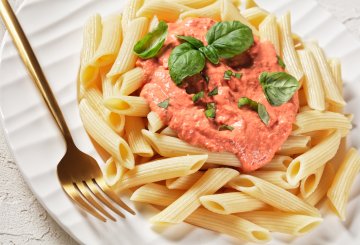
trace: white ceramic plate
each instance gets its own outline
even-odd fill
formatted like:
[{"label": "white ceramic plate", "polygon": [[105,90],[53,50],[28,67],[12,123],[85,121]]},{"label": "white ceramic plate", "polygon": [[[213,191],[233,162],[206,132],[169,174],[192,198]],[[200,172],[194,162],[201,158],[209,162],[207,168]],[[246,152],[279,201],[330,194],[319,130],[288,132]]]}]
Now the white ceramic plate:
[{"label": "white ceramic plate", "polygon": [[[78,210],[63,192],[57,178],[56,167],[65,150],[64,143],[53,121],[28,75],[7,34],[1,46],[0,65],[0,102],[2,122],[15,159],[27,182],[38,199],[56,221],[71,235],[78,241],[85,244],[200,244],[235,244],[240,242],[226,236],[196,228],[186,224],[181,224],[165,230],[154,230],[147,221],[150,208],[136,205],[138,215],[134,216],[129,215],[125,221],[102,223]],[[86,19],[92,14],[98,12],[103,15],[122,10],[124,0],[91,1],[77,0],[67,1],[33,0],[24,2],[17,14],[41,64],[62,109],[77,144],[82,150],[94,156],[101,162],[83,129],[76,102],[76,85],[75,81],[79,64],[79,52],[81,48],[82,27]],[[355,114],[354,123],[360,125],[360,68],[360,43],[348,33],[346,29],[325,12],[313,1],[278,0],[274,1],[258,0],[261,6],[270,11],[280,14],[288,10],[292,12],[293,30],[305,39],[314,38],[325,48],[327,55],[340,58],[343,63],[343,74],[345,82],[345,95],[348,102],[347,111]],[[333,215],[328,214],[319,228],[304,237],[293,239],[289,237],[277,235],[270,244],[284,244],[289,242],[293,244],[360,244],[360,178],[358,178],[353,189],[348,209],[348,220],[343,224]],[[360,148],[360,129],[355,126],[349,140],[353,146]]]}]

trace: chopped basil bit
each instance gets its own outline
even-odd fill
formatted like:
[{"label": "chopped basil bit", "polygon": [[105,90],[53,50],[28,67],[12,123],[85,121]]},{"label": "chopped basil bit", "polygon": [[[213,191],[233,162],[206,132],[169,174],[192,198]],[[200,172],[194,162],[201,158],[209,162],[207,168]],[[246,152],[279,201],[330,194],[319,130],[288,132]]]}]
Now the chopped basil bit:
[{"label": "chopped basil bit", "polygon": [[215,87],[213,90],[208,93],[208,96],[213,96],[218,94],[218,87]]},{"label": "chopped basil bit", "polygon": [[216,107],[215,103],[209,103],[206,105],[206,109],[205,114],[207,118],[215,118],[216,112]]},{"label": "chopped basil bit", "polygon": [[209,82],[209,78],[205,73],[201,72],[201,74],[203,78],[208,85]]},{"label": "chopped basil bit", "polygon": [[240,108],[244,106],[247,106],[252,110],[257,112],[260,118],[264,124],[268,125],[269,123],[270,117],[267,111],[265,106],[262,104],[252,100],[251,99],[246,97],[243,97],[239,99],[238,103],[238,107]]},{"label": "chopped basil bit", "polygon": [[162,108],[167,109],[169,105],[170,98],[167,99],[157,104],[160,108]]},{"label": "chopped basil bit", "polygon": [[239,79],[243,76],[242,75],[241,73],[234,73],[234,76]]},{"label": "chopped basil bit", "polygon": [[228,71],[225,71],[224,75],[224,79],[226,80],[230,80],[231,79],[231,75],[232,76],[239,79],[243,76],[242,75],[241,73],[234,73],[234,72],[230,70],[226,70]]},{"label": "chopped basil bit", "polygon": [[225,125],[221,125],[218,130],[221,131],[229,130],[230,131],[234,130],[234,127],[224,124]]},{"label": "chopped basil bit", "polygon": [[199,100],[204,97],[204,92],[202,91],[200,92],[199,92],[194,95],[193,95],[192,99],[195,104],[198,100]]},{"label": "chopped basil bit", "polygon": [[278,63],[284,70],[286,67],[286,66],[284,62],[278,54],[277,57]]}]

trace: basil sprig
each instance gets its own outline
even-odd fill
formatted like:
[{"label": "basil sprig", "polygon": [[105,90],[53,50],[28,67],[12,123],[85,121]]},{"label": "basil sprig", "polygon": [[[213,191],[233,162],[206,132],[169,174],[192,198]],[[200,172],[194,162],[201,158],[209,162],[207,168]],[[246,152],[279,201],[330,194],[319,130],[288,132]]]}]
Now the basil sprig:
[{"label": "basil sprig", "polygon": [[160,21],[157,27],[151,32],[145,35],[142,39],[138,41],[134,47],[134,51],[140,58],[145,59],[149,59],[154,57],[158,54],[162,47],[166,39],[168,32],[168,26],[166,22],[162,21]]},{"label": "basil sprig", "polygon": [[188,36],[176,35],[177,38],[187,42],[194,46],[195,48],[199,49],[204,46],[203,42],[198,39],[194,38],[195,37]]},{"label": "basil sprig", "polygon": [[257,112],[260,118],[264,124],[268,125],[270,120],[270,117],[266,109],[266,107],[262,104],[252,100],[251,99],[246,97],[243,97],[239,99],[238,103],[238,107],[240,108],[244,106],[247,106],[252,110]]},{"label": "basil sprig", "polygon": [[284,72],[272,72],[274,73],[263,72],[260,76],[259,80],[266,97],[269,103],[274,106],[279,106],[289,101],[293,96],[298,89],[299,89],[300,85],[296,78]]}]

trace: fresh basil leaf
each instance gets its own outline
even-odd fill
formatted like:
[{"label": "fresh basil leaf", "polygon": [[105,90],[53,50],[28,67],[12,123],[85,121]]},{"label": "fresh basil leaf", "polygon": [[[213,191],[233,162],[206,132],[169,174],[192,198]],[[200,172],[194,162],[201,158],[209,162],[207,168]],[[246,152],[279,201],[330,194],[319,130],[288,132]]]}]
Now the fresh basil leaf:
[{"label": "fresh basil leaf", "polygon": [[191,44],[187,43],[183,43],[172,50],[168,63],[171,79],[179,86],[185,78],[192,76],[201,72],[205,66],[205,58],[203,54],[199,51],[195,49]]},{"label": "fresh basil leaf", "polygon": [[202,91],[200,92],[199,92],[194,95],[193,95],[192,99],[195,104],[198,100],[199,100],[204,97],[204,92]]},{"label": "fresh basil leaf", "polygon": [[221,125],[218,130],[221,131],[229,130],[230,131],[234,130],[234,127],[224,124],[225,125]]},{"label": "fresh basil leaf", "polygon": [[216,50],[211,46],[205,46],[207,47],[202,47],[199,49],[206,57],[211,63],[217,65],[215,64],[219,64],[220,60],[219,61],[219,57]]},{"label": "fresh basil leaf", "polygon": [[167,109],[169,105],[170,99],[170,98],[167,99],[157,104],[160,108]]},{"label": "fresh basil leaf", "polygon": [[266,107],[262,104],[252,100],[251,99],[246,97],[243,97],[239,99],[238,103],[238,107],[240,108],[244,106],[247,106],[252,110],[257,112],[260,118],[264,124],[268,125],[270,120],[270,117],[266,109]]},{"label": "fresh basil leaf", "polygon": [[167,36],[168,32],[168,26],[166,22],[162,21],[160,21],[157,27],[151,32],[145,35],[142,39],[138,41],[134,47],[134,51],[140,58],[145,59],[149,59],[154,57],[158,54],[161,49],[162,48]]},{"label": "fresh basil leaf", "polygon": [[209,46],[215,49],[217,53],[220,58],[231,58],[242,53],[247,50],[252,46],[254,42],[254,38],[251,29],[247,26],[238,21],[226,21],[224,22],[219,22],[210,28],[210,29],[207,33],[206,38]]},{"label": "fresh basil leaf", "polygon": [[215,118],[216,112],[216,107],[215,103],[207,103],[206,107],[205,114],[207,118]]},{"label": "fresh basil leaf", "polygon": [[284,62],[278,54],[277,57],[278,63],[280,66],[281,67],[284,69],[286,68],[286,66]]},{"label": "fresh basil leaf", "polygon": [[296,78],[284,72],[272,72],[274,73],[263,72],[260,76],[259,80],[266,97],[269,103],[274,106],[279,106],[289,101],[293,96],[298,89],[299,89],[300,85]]},{"label": "fresh basil leaf", "polygon": [[242,77],[242,73],[236,73],[232,74],[235,75],[233,76],[239,79]]},{"label": "fresh basil leaf", "polygon": [[224,72],[224,79],[226,80],[230,80],[232,75],[233,75],[233,72],[230,70],[228,70]]},{"label": "fresh basil leaf", "polygon": [[189,36],[176,35],[177,38],[185,41],[189,43],[195,47],[197,49],[201,49],[199,48],[204,47],[204,45],[202,41],[193,37]]},{"label": "fresh basil leaf", "polygon": [[218,94],[218,87],[215,87],[213,90],[208,93],[208,96],[214,96]]}]

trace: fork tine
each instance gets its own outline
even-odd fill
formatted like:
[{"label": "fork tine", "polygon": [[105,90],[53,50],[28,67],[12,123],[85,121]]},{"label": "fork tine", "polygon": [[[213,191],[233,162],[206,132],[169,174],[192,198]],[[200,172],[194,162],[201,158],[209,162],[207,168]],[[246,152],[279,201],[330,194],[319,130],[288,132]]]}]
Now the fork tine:
[{"label": "fork tine", "polygon": [[105,198],[103,196],[99,191],[99,188],[94,184],[92,180],[88,180],[87,179],[86,184],[88,187],[97,198],[107,206],[114,212],[123,218],[126,218],[124,214],[122,213],[116,208]]},{"label": "fork tine", "polygon": [[104,215],[110,219],[114,221],[116,221],[116,219],[105,210],[91,195],[90,191],[86,185],[82,182],[76,182],[76,186],[88,202],[91,204],[99,211]]},{"label": "fork tine", "polygon": [[83,199],[80,195],[78,190],[77,190],[73,184],[69,185],[70,184],[66,184],[62,186],[65,192],[80,208],[84,209],[89,213],[100,220],[104,222],[106,222],[106,219],[102,216],[92,207],[86,202]]},{"label": "fork tine", "polygon": [[105,182],[103,178],[97,178],[93,180],[96,185],[105,192],[106,195],[110,197],[110,198],[120,206],[127,211],[132,214],[135,215],[135,212],[122,201],[115,193]]}]

